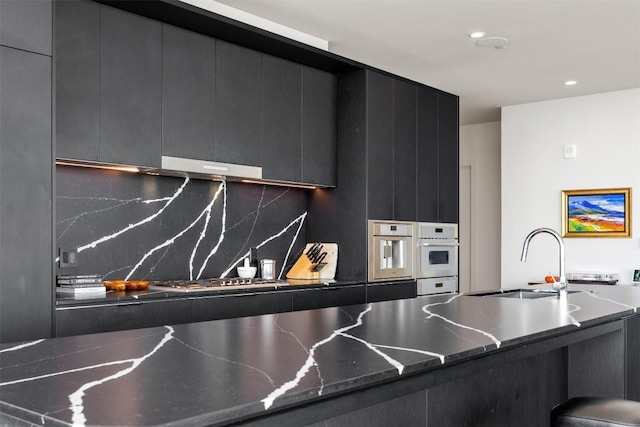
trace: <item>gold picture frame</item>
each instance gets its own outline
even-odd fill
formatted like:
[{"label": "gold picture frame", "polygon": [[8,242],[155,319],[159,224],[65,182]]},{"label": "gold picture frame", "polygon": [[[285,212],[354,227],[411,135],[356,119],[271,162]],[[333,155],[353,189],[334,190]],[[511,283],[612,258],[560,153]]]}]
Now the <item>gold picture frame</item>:
[{"label": "gold picture frame", "polygon": [[562,190],[562,237],[631,237],[631,188],[611,188],[607,189]]}]

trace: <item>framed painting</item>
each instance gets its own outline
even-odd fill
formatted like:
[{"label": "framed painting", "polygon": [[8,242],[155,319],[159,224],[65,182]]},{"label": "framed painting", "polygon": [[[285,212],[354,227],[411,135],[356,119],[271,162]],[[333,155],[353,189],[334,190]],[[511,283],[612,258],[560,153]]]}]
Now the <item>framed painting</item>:
[{"label": "framed painting", "polygon": [[631,237],[631,188],[613,188],[611,189],[579,190],[568,190],[562,191],[562,237]]}]

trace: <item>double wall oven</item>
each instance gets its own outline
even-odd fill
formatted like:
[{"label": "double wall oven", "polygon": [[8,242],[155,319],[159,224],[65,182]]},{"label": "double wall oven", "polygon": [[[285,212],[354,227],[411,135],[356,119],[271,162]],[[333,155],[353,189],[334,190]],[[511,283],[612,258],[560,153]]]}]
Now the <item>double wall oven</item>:
[{"label": "double wall oven", "polygon": [[458,239],[457,224],[417,222],[389,221],[380,221],[370,220],[368,224],[369,228],[369,260],[368,277],[369,281],[376,281],[396,279],[417,279],[417,295],[458,292]]}]

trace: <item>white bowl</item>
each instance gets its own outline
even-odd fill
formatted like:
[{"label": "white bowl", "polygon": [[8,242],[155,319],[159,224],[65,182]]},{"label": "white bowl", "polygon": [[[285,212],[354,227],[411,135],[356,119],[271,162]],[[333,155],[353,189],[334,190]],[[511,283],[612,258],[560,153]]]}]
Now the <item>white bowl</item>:
[{"label": "white bowl", "polygon": [[246,267],[242,266],[244,267],[239,267],[237,268],[238,276],[241,278],[250,279],[255,277],[257,271],[257,267]]}]

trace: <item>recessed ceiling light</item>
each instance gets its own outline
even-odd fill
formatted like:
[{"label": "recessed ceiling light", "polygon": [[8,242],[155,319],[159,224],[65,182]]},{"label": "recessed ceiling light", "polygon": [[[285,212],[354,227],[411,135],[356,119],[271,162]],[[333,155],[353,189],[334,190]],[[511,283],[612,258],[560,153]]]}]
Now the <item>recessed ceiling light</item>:
[{"label": "recessed ceiling light", "polygon": [[469,36],[471,38],[481,38],[485,36],[487,34],[484,32],[472,32],[474,33],[470,33]]},{"label": "recessed ceiling light", "polygon": [[564,84],[568,86],[572,86],[577,84],[577,81],[573,80],[567,80],[569,81],[565,81]]}]

